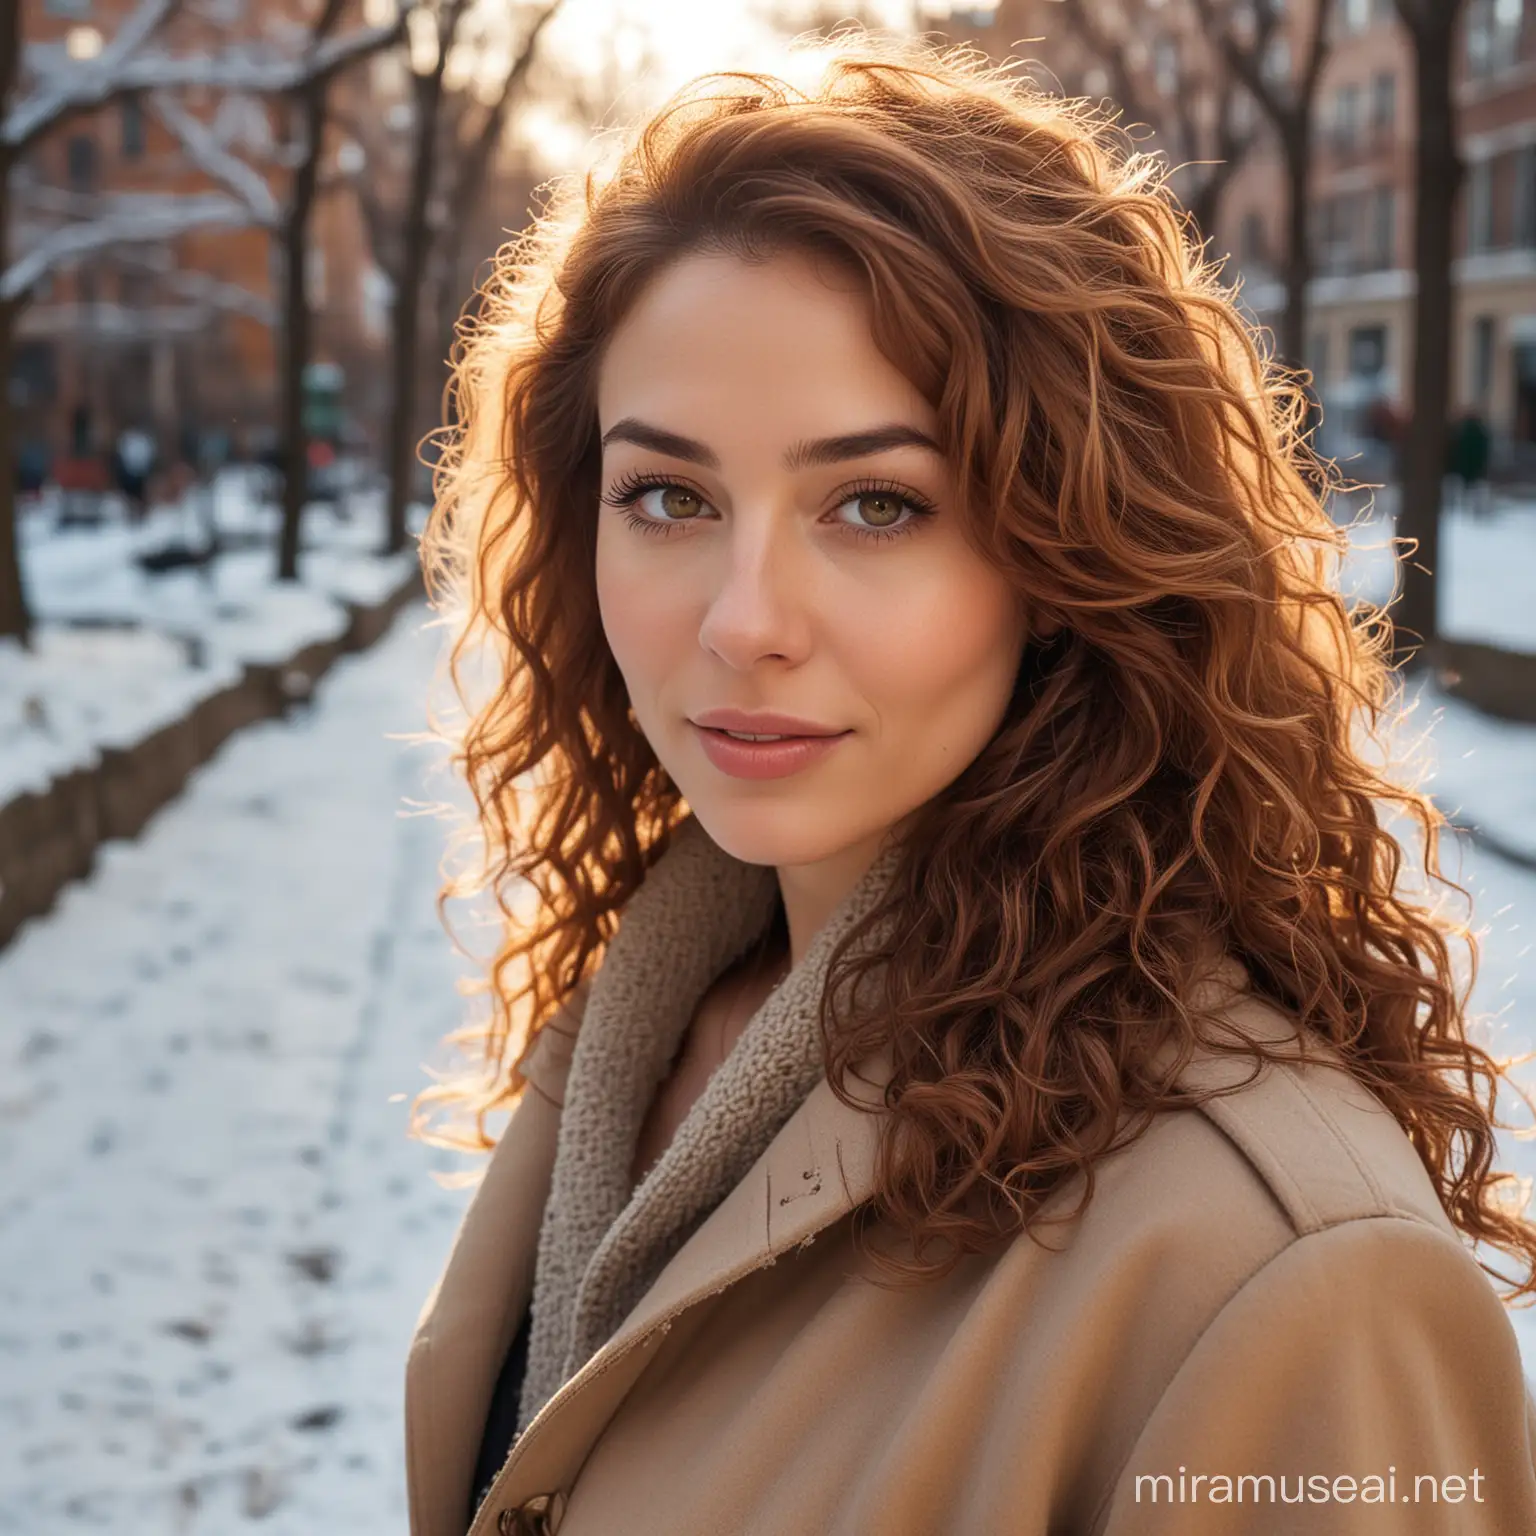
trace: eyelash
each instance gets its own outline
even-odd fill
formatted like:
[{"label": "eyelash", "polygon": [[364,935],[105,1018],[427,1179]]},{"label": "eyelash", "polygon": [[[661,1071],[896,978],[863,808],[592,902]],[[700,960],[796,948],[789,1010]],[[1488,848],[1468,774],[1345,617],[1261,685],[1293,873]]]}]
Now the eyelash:
[{"label": "eyelash", "polygon": [[[694,520],[666,521],[649,518],[631,509],[641,496],[654,489],[681,488],[707,502],[703,494],[685,481],[631,471],[619,479],[602,499],[604,503],[624,511],[626,523],[646,533],[657,533],[664,537]],[[852,524],[840,523],[841,527],[861,538],[882,541],[897,538],[915,530],[923,520],[935,514],[937,510],[927,499],[892,481],[873,479],[859,482],[841,492],[837,507],[861,495],[878,494],[893,496],[917,514],[904,523],[888,529],[862,528]]]}]

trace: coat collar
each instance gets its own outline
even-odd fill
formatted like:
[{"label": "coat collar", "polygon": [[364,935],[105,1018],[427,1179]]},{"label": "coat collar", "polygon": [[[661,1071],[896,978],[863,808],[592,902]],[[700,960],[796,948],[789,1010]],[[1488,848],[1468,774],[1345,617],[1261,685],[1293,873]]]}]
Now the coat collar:
[{"label": "coat collar", "polygon": [[[667,1263],[612,1334],[543,1407],[519,1438],[473,1529],[473,1536],[491,1531],[498,1512],[571,1484],[590,1450],[653,1354],[670,1320],[842,1219],[872,1196],[881,1135],[883,1092],[892,1072],[889,1049],[861,1064],[846,1088],[854,1104],[845,1104],[821,1077],[749,1168]],[[413,1536],[462,1536],[477,1449],[498,1368],[533,1291],[533,1262],[555,1171],[563,1102],[573,1055],[570,1032],[543,1031],[524,1066],[533,1087],[518,1104],[463,1220],[444,1271],[419,1320],[406,1371],[406,1431]],[[1218,983],[1245,984],[1241,969],[1228,962]]]},{"label": "coat collar", "polygon": [[[665,1322],[846,1216],[873,1194],[880,1133],[879,1105],[892,1068],[888,1051],[863,1062],[847,1090],[864,1109],[844,1105],[824,1078],[785,1123],[761,1157],[674,1256],[613,1336],[546,1405],[524,1432],[475,1523],[475,1536],[494,1530],[495,1512],[568,1485],[658,1344]],[[532,1268],[522,1259],[535,1245],[555,1154],[559,1112],[543,1094],[562,1087],[558,1068],[542,1077],[517,1106],[461,1226],[447,1265],[418,1323],[407,1367],[406,1420],[412,1536],[463,1536],[474,1461],[498,1366],[532,1291]]]}]

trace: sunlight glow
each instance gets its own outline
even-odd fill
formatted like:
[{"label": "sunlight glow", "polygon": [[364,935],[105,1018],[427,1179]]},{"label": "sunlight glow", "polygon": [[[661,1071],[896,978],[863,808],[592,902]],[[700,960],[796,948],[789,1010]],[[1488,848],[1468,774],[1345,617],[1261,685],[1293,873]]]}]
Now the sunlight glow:
[{"label": "sunlight glow", "polygon": [[[585,169],[601,157],[604,146],[594,129],[626,123],[653,108],[691,79],[717,70],[746,69],[776,74],[793,81],[817,74],[814,64],[790,49],[791,39],[813,25],[814,0],[671,0],[663,7],[650,0],[568,0],[545,34],[547,48],[593,101],[613,100],[604,123],[583,125],[553,102],[524,112],[517,125],[517,137],[548,170]],[[906,31],[915,19],[914,0],[875,0],[868,8],[868,25]],[[593,46],[598,38],[606,39],[606,47]]]}]

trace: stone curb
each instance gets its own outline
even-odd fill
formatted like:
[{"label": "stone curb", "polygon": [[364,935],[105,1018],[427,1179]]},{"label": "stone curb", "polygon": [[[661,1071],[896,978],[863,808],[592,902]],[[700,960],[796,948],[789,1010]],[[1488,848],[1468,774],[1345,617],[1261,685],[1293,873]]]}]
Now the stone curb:
[{"label": "stone curb", "polygon": [[1536,723],[1536,656],[1478,642],[1442,639],[1433,658],[1441,685],[1450,695],[1463,699],[1488,715],[1516,722]]},{"label": "stone curb", "polygon": [[151,734],[130,748],[103,748],[95,765],[63,774],[41,792],[25,792],[0,806],[0,948],[6,944],[27,919],[47,913],[66,884],[91,872],[97,847],[107,839],[136,837],[156,811],[179,795],[193,771],[211,758],[231,735],[249,724],[281,716],[295,702],[305,698],[340,656],[369,648],[381,638],[400,609],[425,591],[419,568],[376,604],[345,602],[349,623],[339,638],[307,644],[281,663],[247,664],[239,681],[198,701],[187,714]]}]

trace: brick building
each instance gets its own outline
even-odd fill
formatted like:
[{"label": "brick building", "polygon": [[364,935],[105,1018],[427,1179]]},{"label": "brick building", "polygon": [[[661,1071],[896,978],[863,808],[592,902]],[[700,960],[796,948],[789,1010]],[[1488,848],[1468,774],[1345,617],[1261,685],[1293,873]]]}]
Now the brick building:
[{"label": "brick building", "polygon": [[[1366,408],[1380,396],[1405,405],[1412,365],[1414,117],[1412,56],[1391,0],[1335,0],[1334,24],[1316,102],[1311,200],[1313,255],[1306,357],[1325,405],[1325,447],[1346,454],[1360,446]],[[1536,469],[1536,4],[1531,0],[1469,0],[1454,60],[1461,152],[1467,165],[1456,234],[1453,411],[1479,409],[1493,428],[1497,458],[1511,471]],[[1211,119],[1209,48],[1186,0],[1138,0],[1134,26],[1122,26],[1109,49],[1089,47],[1061,5],[1044,0],[1004,0],[993,10],[953,7],[951,20],[929,19],[924,25],[1002,56],[1039,60],[1067,92],[1112,97],[1128,78],[1156,135],[1146,147],[1165,147],[1176,164],[1192,157],[1180,126]],[[1211,239],[1257,319],[1274,324],[1283,298],[1276,267],[1283,249],[1286,195],[1278,151],[1266,121],[1250,99],[1237,116],[1255,139],[1222,193]],[[1268,66],[1280,73],[1295,67],[1317,0],[1289,0]],[[1073,6],[1113,22],[1116,10],[1104,0],[1072,0]],[[1172,185],[1188,201],[1192,173],[1185,170]]]},{"label": "brick building", "polygon": [[[150,428],[170,455],[188,429],[228,432],[233,446],[258,449],[273,430],[276,402],[278,274],[273,237],[264,228],[206,228],[166,242],[117,246],[57,271],[34,290],[20,317],[10,396],[22,448],[60,454],[81,446],[100,452],[128,424]],[[179,142],[142,99],[131,95],[65,121],[34,148],[13,174],[14,248],[64,219],[90,215],[102,198],[129,191],[177,194],[218,191],[217,183],[190,163]],[[312,217],[313,261],[310,278],[317,309],[313,355],[370,378],[384,341],[382,298],[354,200],[339,186],[321,196]],[[283,102],[191,87],[177,97],[225,148],[259,170],[279,201],[286,196],[287,171],[275,162],[282,135]],[[168,50],[221,52],[307,15],[304,0],[213,0],[182,13],[163,39]],[[133,0],[22,0],[25,46],[83,60],[97,53],[133,8]],[[338,81],[332,93],[369,88],[373,60]],[[332,177],[343,136],[333,133],[326,146],[326,177]],[[361,7],[343,26],[361,21]]]}]

